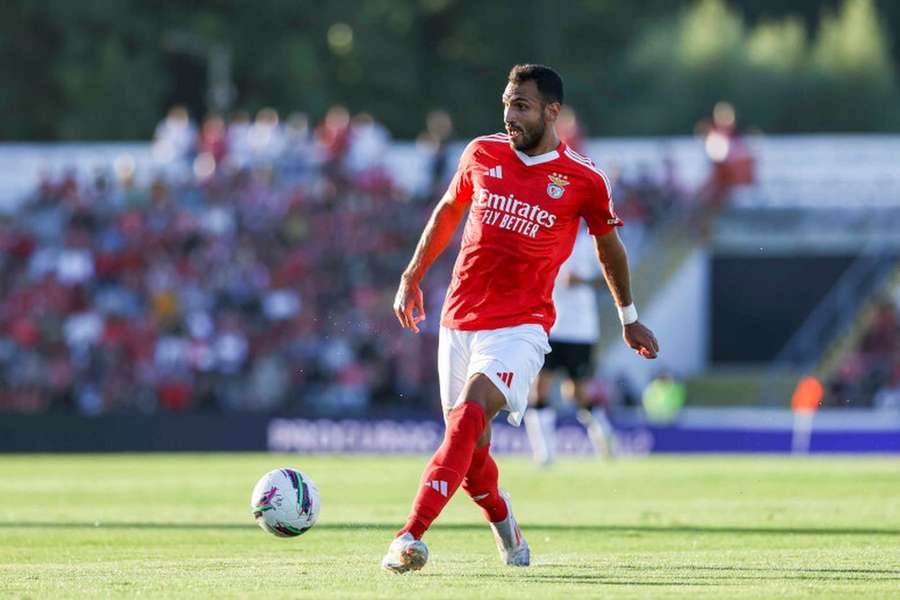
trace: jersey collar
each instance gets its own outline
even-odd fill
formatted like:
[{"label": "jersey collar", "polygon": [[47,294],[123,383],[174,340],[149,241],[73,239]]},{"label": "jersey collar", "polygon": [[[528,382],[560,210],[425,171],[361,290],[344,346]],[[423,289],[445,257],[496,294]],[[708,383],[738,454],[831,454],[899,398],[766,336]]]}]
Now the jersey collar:
[{"label": "jersey collar", "polygon": [[543,154],[531,156],[513,148],[514,152],[522,162],[525,165],[529,167],[534,166],[555,160],[560,157],[560,152],[564,150],[564,145],[561,141],[559,145],[556,149]]}]

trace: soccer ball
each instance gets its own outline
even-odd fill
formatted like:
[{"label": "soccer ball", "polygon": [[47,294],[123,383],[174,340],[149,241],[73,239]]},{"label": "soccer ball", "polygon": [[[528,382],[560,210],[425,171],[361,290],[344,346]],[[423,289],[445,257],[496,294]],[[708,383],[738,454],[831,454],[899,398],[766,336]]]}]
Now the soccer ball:
[{"label": "soccer ball", "polygon": [[309,530],[316,522],[319,516],[320,504],[319,492],[313,481],[298,470],[289,468],[282,468],[267,473],[258,481],[253,490],[251,498],[251,512],[260,527],[278,537],[296,537]]}]

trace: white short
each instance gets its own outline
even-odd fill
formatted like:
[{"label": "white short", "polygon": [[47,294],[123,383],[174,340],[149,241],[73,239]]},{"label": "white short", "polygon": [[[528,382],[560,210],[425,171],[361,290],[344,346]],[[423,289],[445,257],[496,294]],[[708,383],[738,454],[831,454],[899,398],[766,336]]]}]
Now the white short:
[{"label": "white short", "polygon": [[460,396],[468,380],[476,373],[485,374],[505,396],[507,403],[505,409],[509,411],[508,421],[517,427],[520,423],[528,404],[528,399],[532,384],[543,365],[545,354],[551,351],[545,329],[536,323],[492,330],[464,331],[441,327],[439,336],[438,365],[441,401],[445,414],[463,400]]}]

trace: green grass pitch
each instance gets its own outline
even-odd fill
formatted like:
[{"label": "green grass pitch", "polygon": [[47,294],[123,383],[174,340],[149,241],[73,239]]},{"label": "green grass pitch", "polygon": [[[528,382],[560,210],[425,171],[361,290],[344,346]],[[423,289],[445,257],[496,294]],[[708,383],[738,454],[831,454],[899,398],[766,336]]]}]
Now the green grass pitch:
[{"label": "green grass pitch", "polygon": [[[476,507],[460,492],[425,538],[432,556],[424,571],[400,576],[380,571],[379,562],[393,533],[404,519],[426,457],[327,457],[255,454],[160,455],[0,455],[0,598],[332,598],[567,598],[900,598],[900,460],[893,458],[730,456],[700,457],[672,456],[622,460],[609,464],[571,458],[543,471],[521,457],[500,457],[501,483],[512,495],[515,512],[533,551],[531,568],[501,566],[488,529]],[[255,526],[249,512],[249,494],[258,476],[281,465],[299,467],[319,484],[323,499],[320,522],[300,538],[277,539]]]}]

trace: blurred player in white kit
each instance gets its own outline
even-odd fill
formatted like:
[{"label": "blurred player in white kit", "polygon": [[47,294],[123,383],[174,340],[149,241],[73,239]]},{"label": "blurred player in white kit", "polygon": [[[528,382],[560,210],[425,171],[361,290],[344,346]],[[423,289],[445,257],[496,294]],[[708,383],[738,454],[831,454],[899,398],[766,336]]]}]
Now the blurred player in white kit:
[{"label": "blurred player in white kit", "polygon": [[557,408],[551,405],[552,387],[557,375],[561,373],[563,394],[576,403],[578,420],[585,428],[597,456],[610,459],[615,453],[614,433],[602,406],[595,406],[596,399],[589,391],[593,370],[592,354],[600,336],[596,296],[598,288],[604,285],[603,274],[598,261],[594,242],[586,227],[581,226],[571,254],[561,267],[554,285],[553,299],[557,312],[557,319],[550,332],[549,339],[552,352],[547,355],[533,390],[529,410],[525,415],[524,420],[535,461],[542,466],[550,465],[555,459],[555,434]]}]

